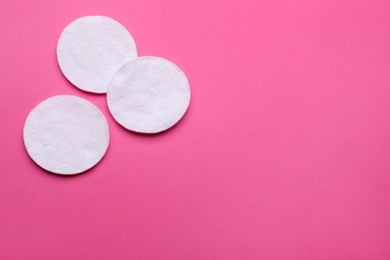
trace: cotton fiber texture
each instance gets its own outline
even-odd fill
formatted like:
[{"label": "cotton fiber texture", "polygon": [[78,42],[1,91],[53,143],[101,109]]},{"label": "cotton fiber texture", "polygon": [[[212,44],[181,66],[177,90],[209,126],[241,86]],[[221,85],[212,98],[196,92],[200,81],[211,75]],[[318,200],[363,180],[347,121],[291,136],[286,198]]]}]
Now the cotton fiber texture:
[{"label": "cotton fiber texture", "polygon": [[118,22],[110,18],[102,16],[86,16],[78,19],[67,26],[62,33],[58,42],[57,49],[57,59],[62,72],[67,79],[75,86],[85,91],[96,93],[106,93],[110,79],[119,68],[122,65],[130,59],[137,57],[137,51],[135,43],[129,32]]},{"label": "cotton fiber texture", "polygon": [[107,94],[107,99],[109,110],[116,121],[124,127],[130,130],[141,133],[157,133],[168,129],[178,122],[185,113],[189,105],[190,99],[190,87],[187,79],[183,72],[173,63],[164,59],[156,57],[138,57],[124,64],[115,74],[110,82]]},{"label": "cotton fiber texture", "polygon": [[104,155],[109,145],[109,130],[107,122],[104,116],[97,107],[88,101],[79,97],[62,95],[49,98],[42,102],[31,111],[26,120],[23,133],[25,146],[30,157],[40,166],[46,170],[54,173],[66,175],[78,174],[89,169],[98,163]]}]

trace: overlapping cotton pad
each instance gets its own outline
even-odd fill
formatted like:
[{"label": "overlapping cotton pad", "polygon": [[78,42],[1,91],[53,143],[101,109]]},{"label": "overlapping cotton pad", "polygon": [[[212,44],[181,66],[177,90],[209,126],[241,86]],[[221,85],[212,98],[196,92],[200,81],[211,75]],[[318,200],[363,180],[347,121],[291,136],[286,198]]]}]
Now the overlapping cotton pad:
[{"label": "overlapping cotton pad", "polygon": [[137,57],[137,51],[135,43],[129,32],[118,22],[110,18],[102,16],[86,16],[78,19],[67,26],[62,33],[58,42],[57,49],[57,56],[59,65],[66,78],[75,86],[85,91],[97,93],[106,93],[109,81],[120,66],[130,59]]},{"label": "overlapping cotton pad", "polygon": [[108,107],[115,120],[124,127],[135,132],[146,133],[157,133],[165,130],[171,127],[179,121],[187,110],[190,100],[190,87],[187,79],[183,72],[174,64],[164,59],[156,57],[139,57],[128,62],[121,67],[116,73],[110,82],[107,94]]},{"label": "overlapping cotton pad", "polygon": [[79,97],[62,95],[49,98],[42,102],[31,111],[26,121],[24,128],[24,142],[28,153],[33,160],[40,166],[46,170],[54,173],[66,175],[78,174],[89,169],[98,163],[104,155],[109,145],[109,130],[107,122],[104,116],[97,107],[88,101]]}]

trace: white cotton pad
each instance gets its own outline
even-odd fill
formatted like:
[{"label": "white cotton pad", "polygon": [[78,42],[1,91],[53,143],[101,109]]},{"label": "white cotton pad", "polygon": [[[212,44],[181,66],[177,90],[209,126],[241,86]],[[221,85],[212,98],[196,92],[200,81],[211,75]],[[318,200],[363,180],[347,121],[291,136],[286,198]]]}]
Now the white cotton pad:
[{"label": "white cotton pad", "polygon": [[79,97],[62,95],[64,96],[54,96],[42,102],[31,111],[27,118],[24,128],[24,142],[28,153],[33,160],[40,166],[46,170],[54,173],[66,175],[78,174],[89,169],[98,163],[104,155],[108,147],[109,141],[109,130],[107,122],[104,116],[97,107],[88,101]]},{"label": "white cotton pad", "polygon": [[60,68],[67,79],[75,86],[85,91],[97,93],[106,93],[109,81],[120,66],[130,59],[137,57],[137,52],[135,43],[129,32],[118,22],[110,18],[102,16],[88,16],[77,19],[67,26],[62,33],[58,42],[57,49],[57,57]]},{"label": "white cotton pad", "polygon": [[188,108],[190,100],[190,87],[187,79],[183,72],[174,64],[164,59],[156,57],[139,57],[128,62],[121,67],[116,73],[110,82],[107,94],[108,107],[115,120],[124,127],[135,132],[146,133],[157,133],[165,130],[171,127],[180,120]]}]

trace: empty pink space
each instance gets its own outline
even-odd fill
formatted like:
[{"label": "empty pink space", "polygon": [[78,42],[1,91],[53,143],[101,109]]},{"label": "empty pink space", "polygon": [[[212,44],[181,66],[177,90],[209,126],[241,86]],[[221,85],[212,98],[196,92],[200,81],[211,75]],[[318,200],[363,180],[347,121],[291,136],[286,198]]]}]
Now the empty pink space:
[{"label": "empty pink space", "polygon": [[[390,259],[390,2],[386,0],[266,0],[186,0],[124,0],[10,1],[0,0],[0,120],[0,260],[105,259],[186,260],[333,259]],[[192,97],[188,112],[177,126],[162,134],[153,136],[138,135],[124,129],[114,121],[107,108],[105,95],[88,94],[72,86],[62,75],[56,60],[56,44],[62,30],[75,19],[87,15],[104,15],[116,19],[126,27],[135,39],[140,55],[160,56],[177,64],[186,74],[191,85]],[[107,154],[98,165],[86,173],[73,177],[61,177],[45,172],[30,159],[24,147],[22,133],[25,120],[31,109],[44,99],[59,94],[78,95],[97,105],[106,116],[110,127],[111,141]]]}]

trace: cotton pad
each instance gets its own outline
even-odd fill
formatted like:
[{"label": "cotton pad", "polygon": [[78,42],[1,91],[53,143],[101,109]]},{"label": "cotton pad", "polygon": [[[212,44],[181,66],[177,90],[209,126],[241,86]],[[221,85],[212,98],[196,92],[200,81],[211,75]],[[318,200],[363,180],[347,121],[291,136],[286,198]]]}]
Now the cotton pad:
[{"label": "cotton pad", "polygon": [[124,127],[135,132],[146,133],[157,133],[165,130],[171,127],[179,121],[187,110],[190,100],[190,87],[187,79],[183,72],[174,64],[164,59],[156,57],[139,57],[124,64],[116,73],[110,82],[107,94],[108,107],[115,120]]},{"label": "cotton pad", "polygon": [[33,160],[40,166],[46,170],[54,173],[66,175],[78,174],[89,169],[98,163],[104,155],[108,147],[109,141],[109,130],[107,122],[104,116],[97,107],[88,101],[79,97],[62,95],[49,98],[42,102],[31,111],[27,118],[24,128],[24,142],[28,153]]},{"label": "cotton pad", "polygon": [[110,18],[102,16],[88,16],[77,19],[67,26],[62,33],[59,39],[57,47],[57,57],[60,68],[67,79],[75,86],[85,91],[97,93],[106,93],[109,81],[120,66],[130,59],[137,57],[137,52],[135,43],[129,32],[118,22]]}]

